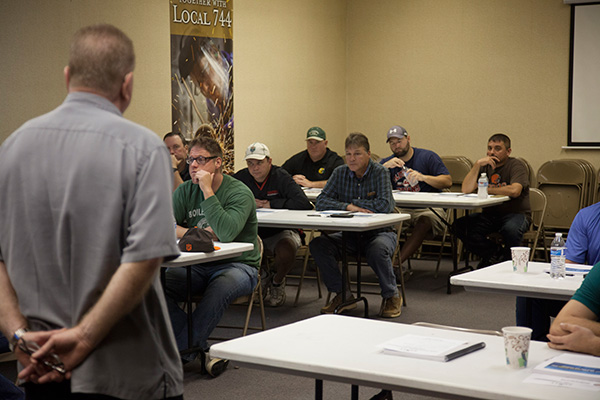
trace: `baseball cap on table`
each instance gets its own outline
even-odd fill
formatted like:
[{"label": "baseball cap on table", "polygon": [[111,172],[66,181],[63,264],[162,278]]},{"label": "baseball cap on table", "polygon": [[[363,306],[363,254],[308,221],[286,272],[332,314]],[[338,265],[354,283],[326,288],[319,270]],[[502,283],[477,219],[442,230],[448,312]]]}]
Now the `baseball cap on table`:
[{"label": "baseball cap on table", "polygon": [[402,138],[407,136],[408,135],[406,130],[403,127],[396,125],[392,127],[391,127],[387,134],[387,138],[386,142],[387,142],[393,137],[401,139]]},{"label": "baseball cap on table", "polygon": [[270,152],[268,148],[265,144],[259,142],[255,142],[246,148],[245,156],[244,160],[253,159],[258,160],[262,160],[266,157],[270,157]]},{"label": "baseball cap on table", "polygon": [[326,140],[326,134],[324,130],[319,127],[312,127],[307,131],[307,135],[306,140],[313,139],[319,141]]}]

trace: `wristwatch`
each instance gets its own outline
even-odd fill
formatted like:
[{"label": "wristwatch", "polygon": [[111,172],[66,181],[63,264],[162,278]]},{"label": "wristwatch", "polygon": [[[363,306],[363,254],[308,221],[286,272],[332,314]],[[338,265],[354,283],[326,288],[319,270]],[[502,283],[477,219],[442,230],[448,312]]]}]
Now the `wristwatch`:
[{"label": "wristwatch", "polygon": [[178,172],[178,168],[175,168],[174,166],[173,171],[174,172]]},{"label": "wristwatch", "polygon": [[13,334],[9,341],[9,348],[11,352],[14,352],[14,349],[18,342],[22,337],[25,333],[29,331],[27,328],[18,328]]}]

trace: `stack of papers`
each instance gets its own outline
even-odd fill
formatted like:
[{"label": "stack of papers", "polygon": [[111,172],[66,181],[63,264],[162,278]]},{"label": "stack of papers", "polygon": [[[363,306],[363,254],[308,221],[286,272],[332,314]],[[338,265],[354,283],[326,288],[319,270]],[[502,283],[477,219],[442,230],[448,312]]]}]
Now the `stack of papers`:
[{"label": "stack of papers", "polygon": [[471,343],[466,341],[419,335],[408,334],[403,336],[393,339],[383,344],[383,352],[389,354],[446,362],[485,347],[485,342]]},{"label": "stack of papers", "polygon": [[534,368],[534,373],[543,373],[572,378],[593,380],[600,382],[600,357],[595,357],[590,355],[569,353],[564,353],[540,364]]}]

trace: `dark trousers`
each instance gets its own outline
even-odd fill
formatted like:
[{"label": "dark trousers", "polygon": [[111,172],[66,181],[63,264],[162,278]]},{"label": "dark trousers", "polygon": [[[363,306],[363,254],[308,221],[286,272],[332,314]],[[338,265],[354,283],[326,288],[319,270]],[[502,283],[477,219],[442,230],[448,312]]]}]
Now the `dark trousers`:
[{"label": "dark trousers", "polygon": [[555,317],[566,303],[565,301],[521,297],[517,297],[516,304],[516,321],[518,326],[524,326],[532,329],[532,340],[543,341],[548,341],[546,336],[549,332],[550,326],[550,318]]},{"label": "dark trousers", "polygon": [[[498,215],[489,213],[474,213],[454,221],[454,227],[455,233],[464,243],[468,250],[484,259],[496,258],[500,260],[507,260],[511,258],[510,253],[510,247],[520,246],[522,241],[523,235],[527,230],[529,226],[529,222],[525,214],[514,214]],[[503,237],[504,249],[496,243],[488,239],[488,235],[497,232]]]}]

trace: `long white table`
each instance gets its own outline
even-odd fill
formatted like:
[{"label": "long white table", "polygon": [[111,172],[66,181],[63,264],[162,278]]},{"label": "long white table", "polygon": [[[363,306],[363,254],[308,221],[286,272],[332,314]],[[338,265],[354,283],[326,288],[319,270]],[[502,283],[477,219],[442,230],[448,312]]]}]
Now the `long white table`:
[{"label": "long white table", "polygon": [[[362,232],[396,225],[405,220],[410,219],[410,215],[397,213],[384,214],[370,213],[353,213],[351,218],[335,218],[330,215],[336,211],[319,212],[312,210],[285,210],[257,209],[258,227],[310,229],[328,231],[342,231],[342,276],[346,276],[347,271],[346,248],[346,232]],[[368,318],[368,300],[362,296],[358,285],[357,297],[351,303],[362,301],[364,304],[364,315]],[[346,304],[346,280],[342,278],[342,304],[337,309],[341,309]],[[357,269],[357,281],[360,281],[360,258],[358,258],[359,265]]]},{"label": "long white table", "polygon": [[[529,262],[528,273],[519,273],[513,272],[512,261],[506,261],[491,266],[451,277],[451,284],[464,286],[466,290],[496,293],[528,297],[558,300],[569,300],[582,283],[584,275],[580,274],[568,276],[563,279],[552,279],[549,274],[544,272],[550,268],[550,263],[534,262]],[[569,268],[576,264],[567,264]]]},{"label": "long white table", "polygon": [[[531,373],[533,367],[545,360],[562,353],[541,342],[531,342],[529,368],[518,370],[508,369],[505,365],[504,346],[502,337],[422,327],[397,323],[334,315],[323,315],[230,341],[213,345],[210,350],[211,356],[233,360],[243,366],[322,380],[327,380],[444,398],[465,399],[507,399],[524,400],[541,399],[554,400],[576,399],[580,400],[597,399],[599,393],[523,382]],[[381,352],[380,344],[408,333],[455,339],[486,342],[485,348],[446,363],[385,354]]]},{"label": "long white table", "polygon": [[188,335],[188,349],[181,352],[190,352],[195,350],[192,346],[192,309],[191,268],[192,265],[200,264],[227,259],[239,256],[244,252],[252,250],[255,246],[251,243],[239,242],[220,243],[222,242],[214,242],[215,251],[207,253],[201,252],[181,252],[179,256],[174,259],[162,264],[161,273],[161,282],[165,287],[165,273],[167,268],[176,267],[186,267],[186,288]]},{"label": "long white table", "polygon": [[[466,194],[454,192],[442,192],[438,193],[426,192],[420,192],[398,191],[394,190],[393,195],[396,205],[402,207],[439,208],[465,209],[470,210],[488,207],[500,204],[509,200],[508,196],[491,195],[484,199],[479,199],[476,194]],[[316,200],[322,189],[304,188],[304,192],[311,201]]]},{"label": "long white table", "polygon": [[359,232],[392,226],[411,218],[408,214],[391,213],[389,214],[379,214],[353,213],[353,218],[339,218],[331,217],[333,211],[321,212],[310,210],[286,210],[258,209],[257,212],[258,223],[259,227],[285,228],[311,229],[324,230],[334,230]]}]

